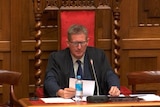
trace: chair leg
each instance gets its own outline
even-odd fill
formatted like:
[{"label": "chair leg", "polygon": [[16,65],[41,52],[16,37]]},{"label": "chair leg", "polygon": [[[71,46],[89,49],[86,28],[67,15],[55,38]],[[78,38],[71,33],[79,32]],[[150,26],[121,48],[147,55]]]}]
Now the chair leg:
[{"label": "chair leg", "polygon": [[132,93],[136,93],[136,86],[134,85],[132,85]]}]

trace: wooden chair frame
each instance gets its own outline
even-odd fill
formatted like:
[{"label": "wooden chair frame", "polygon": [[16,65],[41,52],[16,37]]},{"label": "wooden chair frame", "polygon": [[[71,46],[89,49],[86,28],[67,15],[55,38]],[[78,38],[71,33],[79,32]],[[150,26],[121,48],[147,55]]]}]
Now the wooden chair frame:
[{"label": "wooden chair frame", "polygon": [[8,103],[6,104],[4,104],[0,105],[0,106],[4,107],[3,106],[13,107],[15,105],[20,105],[15,94],[14,90],[14,86],[17,85],[18,85],[20,77],[21,77],[21,73],[19,72],[10,71],[4,70],[0,70],[0,84],[6,84],[10,85],[10,89],[9,98],[10,98]]},{"label": "wooden chair frame", "polygon": [[128,85],[131,85],[132,89],[132,92],[135,93],[137,92],[136,85],[144,84],[155,83],[160,83],[160,71],[134,71],[136,72],[131,72],[127,74],[128,81]]},{"label": "wooden chair frame", "polygon": [[35,88],[40,87],[42,81],[40,77],[41,77],[42,72],[40,68],[42,62],[40,57],[42,52],[41,51],[40,47],[42,43],[41,40],[41,29],[44,28],[51,28],[55,27],[54,25],[46,26],[42,26],[42,15],[44,10],[55,10],[59,11],[64,10],[94,10],[96,11],[100,9],[106,9],[110,8],[109,3],[111,3],[113,16],[113,33],[114,37],[112,38],[113,42],[113,54],[114,72],[118,74],[116,75],[119,75],[119,70],[120,66],[119,62],[120,56],[120,52],[119,54],[120,47],[119,42],[120,38],[119,33],[120,27],[119,23],[120,19],[119,5],[121,0],[108,0],[110,1],[104,0],[33,0],[33,4],[35,16],[35,20],[36,22],[35,27],[36,31],[35,38],[36,42],[35,49],[36,53],[35,54],[35,77],[36,81],[35,86],[37,87]]}]

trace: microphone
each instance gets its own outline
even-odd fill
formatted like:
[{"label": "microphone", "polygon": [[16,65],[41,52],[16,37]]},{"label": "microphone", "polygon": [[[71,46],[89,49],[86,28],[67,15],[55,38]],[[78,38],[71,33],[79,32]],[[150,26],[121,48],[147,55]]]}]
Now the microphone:
[{"label": "microphone", "polygon": [[87,96],[87,102],[92,103],[98,103],[107,102],[108,100],[108,96],[106,95],[99,95],[99,86],[96,74],[94,67],[93,61],[91,58],[90,61],[93,73],[96,85],[97,91],[97,95],[89,96]]}]

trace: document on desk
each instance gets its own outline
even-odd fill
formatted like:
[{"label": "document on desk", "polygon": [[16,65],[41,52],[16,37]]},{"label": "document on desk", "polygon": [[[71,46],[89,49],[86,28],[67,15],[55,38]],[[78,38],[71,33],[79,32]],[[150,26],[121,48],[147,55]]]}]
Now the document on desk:
[{"label": "document on desk", "polygon": [[132,94],[129,96],[137,96],[139,98],[143,99],[145,101],[160,101],[160,96],[153,94]]},{"label": "document on desk", "polygon": [[73,103],[74,101],[75,100],[69,99],[68,99],[57,97],[53,97],[51,98],[39,98],[45,103]]},{"label": "document on desk", "polygon": [[[95,81],[91,80],[82,80],[83,82],[83,96],[92,96],[94,93],[95,85]],[[74,88],[75,88],[75,83],[77,79],[73,78],[70,78],[69,81],[69,87]]]}]

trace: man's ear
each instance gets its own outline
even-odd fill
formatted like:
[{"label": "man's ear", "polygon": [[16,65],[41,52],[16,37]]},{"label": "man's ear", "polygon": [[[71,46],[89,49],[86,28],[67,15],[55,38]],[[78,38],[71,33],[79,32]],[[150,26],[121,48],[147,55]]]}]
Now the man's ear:
[{"label": "man's ear", "polygon": [[69,42],[67,38],[66,41],[67,47],[69,47]]}]

